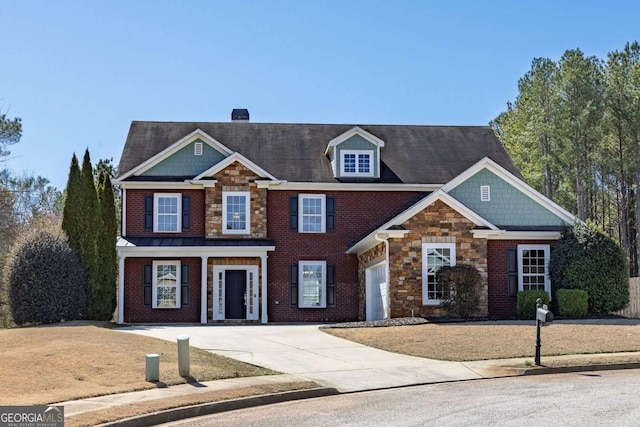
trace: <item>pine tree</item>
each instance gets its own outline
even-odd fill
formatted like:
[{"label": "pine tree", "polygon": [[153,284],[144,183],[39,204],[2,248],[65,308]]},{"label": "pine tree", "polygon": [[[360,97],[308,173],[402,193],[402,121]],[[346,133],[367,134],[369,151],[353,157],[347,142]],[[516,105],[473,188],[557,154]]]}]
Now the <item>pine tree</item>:
[{"label": "pine tree", "polygon": [[115,249],[115,245],[117,234],[117,223],[115,210],[113,188],[108,173],[101,172],[99,177],[98,196],[100,207],[101,224],[100,225],[100,235],[97,242],[99,264],[100,286],[99,295],[100,305],[96,312],[101,320],[110,320],[116,307],[116,291],[117,263],[117,254]]},{"label": "pine tree", "polygon": [[71,161],[64,201],[63,212],[62,228],[68,237],[70,246],[78,255],[80,251],[80,243],[82,230],[78,221],[79,213],[81,206],[80,196],[81,190],[81,173],[76,155],[74,154]]},{"label": "pine tree", "polygon": [[97,245],[99,230],[101,221],[97,194],[93,177],[93,170],[90,158],[89,150],[87,149],[84,155],[81,176],[80,211],[78,217],[78,222],[81,229],[79,255],[85,271],[85,281],[87,301],[87,317],[90,319],[98,319],[100,312],[99,272]]}]

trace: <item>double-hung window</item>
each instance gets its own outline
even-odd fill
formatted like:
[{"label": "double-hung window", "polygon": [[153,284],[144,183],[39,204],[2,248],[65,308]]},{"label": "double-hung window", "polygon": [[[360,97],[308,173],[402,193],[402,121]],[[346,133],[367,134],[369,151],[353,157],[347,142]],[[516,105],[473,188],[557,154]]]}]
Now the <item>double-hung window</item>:
[{"label": "double-hung window", "polygon": [[423,264],[422,271],[422,299],[424,305],[433,305],[440,304],[445,295],[443,287],[437,283],[436,276],[437,271],[442,267],[447,266],[455,266],[456,262],[456,254],[455,243],[422,243],[422,260]]},{"label": "double-hung window", "polygon": [[180,308],[180,296],[179,288],[181,281],[180,275],[181,271],[180,265],[180,261],[154,261],[152,265],[153,269],[153,273],[152,308]]},{"label": "double-hung window", "polygon": [[250,234],[250,192],[223,192],[223,219],[222,230],[223,234]]},{"label": "double-hung window", "polygon": [[326,308],[326,294],[327,270],[326,261],[300,261],[298,270],[299,274],[298,282],[299,286],[299,308]]},{"label": "double-hung window", "polygon": [[530,290],[545,291],[550,294],[551,288],[548,273],[548,267],[550,256],[550,245],[518,245],[518,278],[519,290]]},{"label": "double-hung window", "polygon": [[301,194],[299,197],[299,223],[298,228],[301,233],[322,233],[326,232],[326,218],[325,214],[326,204],[326,195],[321,195]]},{"label": "double-hung window", "polygon": [[154,193],[154,211],[155,215],[153,224],[154,226],[154,232],[177,232],[181,231],[181,194],[161,193]]},{"label": "double-hung window", "polygon": [[361,177],[370,177],[374,176],[373,157],[373,151],[365,150],[341,150],[341,176],[350,177],[348,176]]}]

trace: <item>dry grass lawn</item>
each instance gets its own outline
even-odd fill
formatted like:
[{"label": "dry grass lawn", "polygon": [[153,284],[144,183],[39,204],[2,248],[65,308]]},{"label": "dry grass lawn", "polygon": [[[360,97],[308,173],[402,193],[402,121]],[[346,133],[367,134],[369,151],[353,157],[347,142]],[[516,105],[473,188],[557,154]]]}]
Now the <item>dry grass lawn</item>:
[{"label": "dry grass lawn", "polygon": [[[326,328],[324,332],[369,346],[393,352],[434,359],[456,361],[464,361],[528,357],[532,357],[535,347],[536,327],[531,325],[478,323],[452,324],[431,324],[368,328]],[[554,323],[542,328],[542,356],[640,351],[640,324],[630,325],[608,325],[558,324]]]},{"label": "dry grass lawn", "polygon": [[[156,384],[145,381],[145,354],[156,353],[160,355],[160,379],[166,386],[187,382],[177,373],[177,344],[153,338],[118,332],[109,328],[107,323],[70,322],[55,325],[25,328],[0,329],[0,405],[23,405],[55,403],[68,400],[152,388],[156,388]],[[243,363],[206,352],[192,347],[190,351],[192,377],[198,381],[274,374],[274,371]]]}]

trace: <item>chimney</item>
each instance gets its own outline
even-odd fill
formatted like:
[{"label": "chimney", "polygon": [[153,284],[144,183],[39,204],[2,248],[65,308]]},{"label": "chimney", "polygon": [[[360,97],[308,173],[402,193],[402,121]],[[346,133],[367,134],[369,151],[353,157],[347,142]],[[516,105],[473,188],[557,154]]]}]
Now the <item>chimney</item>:
[{"label": "chimney", "polygon": [[231,119],[232,121],[243,122],[249,122],[249,114],[248,109],[233,109],[231,115]]}]

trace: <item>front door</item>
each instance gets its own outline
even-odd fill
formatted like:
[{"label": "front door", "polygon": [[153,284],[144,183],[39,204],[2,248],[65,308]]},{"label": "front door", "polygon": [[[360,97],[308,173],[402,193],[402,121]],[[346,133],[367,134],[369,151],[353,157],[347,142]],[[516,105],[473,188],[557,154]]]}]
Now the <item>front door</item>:
[{"label": "front door", "polygon": [[225,270],[225,315],[226,319],[246,319],[246,308],[247,270]]},{"label": "front door", "polygon": [[389,315],[388,298],[388,288],[386,278],[386,263],[383,262],[366,269],[366,321],[386,319]]}]

